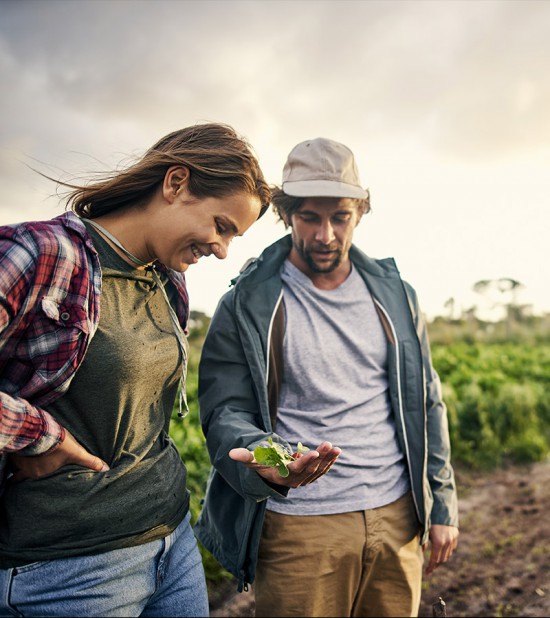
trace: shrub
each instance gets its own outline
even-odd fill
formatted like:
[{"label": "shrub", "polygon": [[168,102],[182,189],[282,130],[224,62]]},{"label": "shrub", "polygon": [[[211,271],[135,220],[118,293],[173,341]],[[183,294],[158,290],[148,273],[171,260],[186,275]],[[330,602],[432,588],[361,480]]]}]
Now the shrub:
[{"label": "shrub", "polygon": [[517,344],[467,344],[461,342],[445,346],[436,345],[432,348],[434,365],[442,381],[444,399],[447,404],[453,459],[478,469],[488,469],[496,467],[506,458],[519,463],[539,461],[548,455],[550,448],[550,345],[544,344],[534,347]]}]

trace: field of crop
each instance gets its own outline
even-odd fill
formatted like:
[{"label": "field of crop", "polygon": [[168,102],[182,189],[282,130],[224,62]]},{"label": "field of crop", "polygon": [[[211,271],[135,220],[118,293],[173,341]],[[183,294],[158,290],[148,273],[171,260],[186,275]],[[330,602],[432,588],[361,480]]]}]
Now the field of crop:
[{"label": "field of crop", "polygon": [[550,440],[550,343],[533,346],[515,343],[485,344],[458,344],[432,346],[433,361],[442,381],[444,399],[447,405],[454,461],[466,464],[475,469],[492,469],[506,461],[524,463],[542,460],[548,455]]},{"label": "field of crop", "polygon": [[[471,473],[487,473],[512,464],[527,464],[544,460],[550,451],[550,343],[541,342],[534,346],[519,342],[498,343],[458,342],[446,345],[438,343],[432,345],[433,363],[441,378],[444,396],[447,406],[454,464]],[[198,514],[210,466],[198,415],[197,388],[197,366],[205,329],[205,325],[190,336],[191,354],[188,381],[189,416],[182,421],[174,417],[171,434],[188,469],[193,522]],[[206,551],[202,551],[211,596],[215,599],[217,589],[229,576]]]}]

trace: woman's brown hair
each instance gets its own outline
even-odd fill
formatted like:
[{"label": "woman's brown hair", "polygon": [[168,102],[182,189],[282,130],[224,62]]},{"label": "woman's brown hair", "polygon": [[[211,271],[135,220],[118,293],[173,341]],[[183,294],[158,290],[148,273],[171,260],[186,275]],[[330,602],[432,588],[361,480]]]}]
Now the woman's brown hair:
[{"label": "woman's brown hair", "polygon": [[267,210],[271,199],[271,192],[249,143],[230,126],[216,123],[204,123],[181,129],[164,136],[155,144],[136,162],[125,169],[111,173],[100,180],[83,186],[62,182],[58,183],[73,190],[67,195],[67,206],[80,216],[91,219],[126,206],[143,204],[150,200],[162,182],[169,167],[179,165],[187,167],[190,173],[188,188],[191,194],[196,198],[213,197],[220,198],[242,192],[259,197],[261,204],[260,217]]}]

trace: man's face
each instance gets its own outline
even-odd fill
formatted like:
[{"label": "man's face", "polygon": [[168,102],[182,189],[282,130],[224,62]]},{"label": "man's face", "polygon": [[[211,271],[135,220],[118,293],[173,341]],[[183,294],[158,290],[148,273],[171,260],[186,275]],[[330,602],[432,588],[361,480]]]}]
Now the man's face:
[{"label": "man's face", "polygon": [[361,215],[358,209],[357,201],[347,198],[315,197],[317,198],[306,198],[291,219],[293,248],[290,257],[291,261],[306,274],[330,273],[341,269],[349,270],[349,252],[352,242],[354,229],[360,221]]}]

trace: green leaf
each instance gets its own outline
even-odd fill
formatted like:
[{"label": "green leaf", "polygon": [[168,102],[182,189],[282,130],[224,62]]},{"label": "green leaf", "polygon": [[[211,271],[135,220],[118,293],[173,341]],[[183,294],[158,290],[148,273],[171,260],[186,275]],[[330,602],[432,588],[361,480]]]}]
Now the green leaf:
[{"label": "green leaf", "polygon": [[[263,442],[254,449],[254,456],[258,464],[264,465],[277,468],[281,477],[285,478],[289,476],[288,464],[295,460],[292,453],[287,447],[273,441],[270,436],[267,442]],[[297,452],[302,453],[308,452],[310,448],[304,447],[300,441],[297,447]]]},{"label": "green leaf", "polygon": [[279,474],[281,477],[285,478],[289,476],[289,471],[287,466],[283,463],[282,463],[277,466],[277,467]]},{"label": "green leaf", "polygon": [[277,451],[271,447],[265,447],[259,446],[254,449],[253,453],[257,463],[263,465],[271,466],[273,467],[278,466],[281,461],[281,457]]}]

